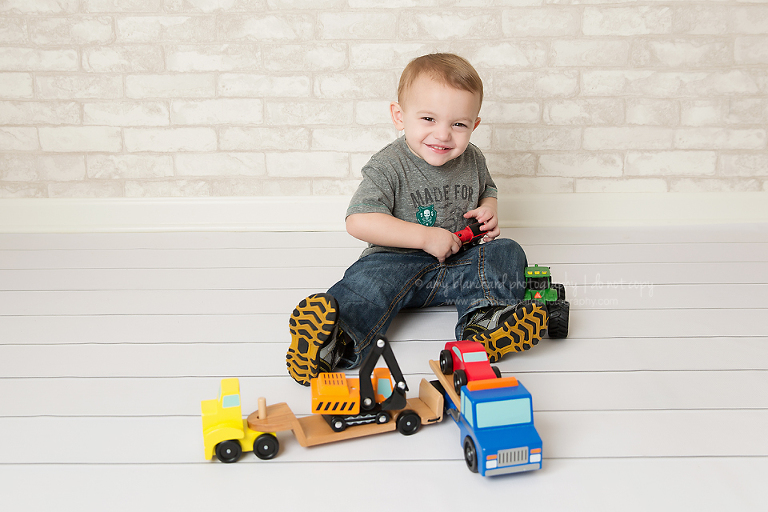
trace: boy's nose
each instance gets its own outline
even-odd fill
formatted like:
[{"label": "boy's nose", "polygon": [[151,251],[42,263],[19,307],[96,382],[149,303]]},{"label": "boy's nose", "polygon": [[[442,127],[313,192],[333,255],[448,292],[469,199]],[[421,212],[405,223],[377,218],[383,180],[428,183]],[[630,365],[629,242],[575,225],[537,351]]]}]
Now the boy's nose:
[{"label": "boy's nose", "polygon": [[450,139],[450,130],[448,127],[440,125],[435,129],[434,134],[435,138],[439,140],[444,141]]}]

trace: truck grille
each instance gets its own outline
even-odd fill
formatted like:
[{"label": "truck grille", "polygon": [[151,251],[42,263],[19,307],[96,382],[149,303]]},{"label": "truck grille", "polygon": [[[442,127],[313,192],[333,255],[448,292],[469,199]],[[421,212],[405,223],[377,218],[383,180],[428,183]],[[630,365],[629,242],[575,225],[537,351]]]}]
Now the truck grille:
[{"label": "truck grille", "polygon": [[498,467],[502,467],[507,466],[528,463],[529,458],[528,451],[528,447],[521,447],[523,448],[518,448],[499,451],[497,461]]}]

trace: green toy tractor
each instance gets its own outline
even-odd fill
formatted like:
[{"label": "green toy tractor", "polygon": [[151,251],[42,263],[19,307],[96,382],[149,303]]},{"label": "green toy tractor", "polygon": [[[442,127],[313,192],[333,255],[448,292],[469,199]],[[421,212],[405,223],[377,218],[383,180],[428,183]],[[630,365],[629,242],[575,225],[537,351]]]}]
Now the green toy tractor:
[{"label": "green toy tractor", "polygon": [[568,336],[569,313],[569,303],[565,299],[565,287],[561,284],[551,283],[550,267],[536,265],[525,269],[526,288],[524,301],[538,301],[546,306],[549,318],[547,330],[549,338],[564,338]]}]

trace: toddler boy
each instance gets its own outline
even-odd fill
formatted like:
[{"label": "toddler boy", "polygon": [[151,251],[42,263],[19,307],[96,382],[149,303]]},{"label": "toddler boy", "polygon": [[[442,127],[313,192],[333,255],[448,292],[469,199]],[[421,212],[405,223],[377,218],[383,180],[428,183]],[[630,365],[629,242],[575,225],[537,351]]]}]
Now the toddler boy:
[{"label": "toddler boy", "polygon": [[[291,342],[286,358],[289,374],[304,386],[320,372],[358,367],[376,339],[384,334],[397,312],[404,307],[425,307],[452,303],[457,309],[456,339],[479,341],[484,345],[492,363],[508,352],[527,350],[542,338],[547,324],[546,310],[537,303],[523,303],[525,254],[517,242],[498,238],[497,191],[480,150],[470,142],[470,135],[479,124],[483,91],[481,79],[469,62],[454,54],[432,54],[413,59],[403,71],[398,88],[398,101],[391,104],[392,123],[405,134],[373,156],[362,170],[363,180],[348,206],[346,224],[348,233],[370,245],[329,291],[307,297],[294,309],[290,320]],[[474,222],[482,222],[483,244],[464,249],[455,232]]]}]

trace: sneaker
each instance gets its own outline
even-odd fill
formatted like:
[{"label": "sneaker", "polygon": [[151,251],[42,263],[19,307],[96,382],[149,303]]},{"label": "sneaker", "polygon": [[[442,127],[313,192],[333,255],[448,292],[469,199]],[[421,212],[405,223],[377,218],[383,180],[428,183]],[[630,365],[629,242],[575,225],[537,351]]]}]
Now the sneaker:
[{"label": "sneaker", "polygon": [[338,319],[338,306],[336,300],[329,294],[321,293],[312,295],[301,301],[294,310],[290,318],[289,325],[291,336],[291,344],[286,355],[286,361],[288,372],[294,380],[305,386],[310,386],[310,379],[315,378],[321,372],[330,372],[337,364],[342,355],[347,344],[348,337],[341,332],[337,325]]},{"label": "sneaker", "polygon": [[470,319],[463,333],[464,339],[483,343],[491,363],[495,363],[505,354],[512,351],[521,352],[529,349],[536,344],[546,334],[547,320],[547,312],[545,307],[537,302],[527,302],[512,306],[486,308],[479,311]]}]

